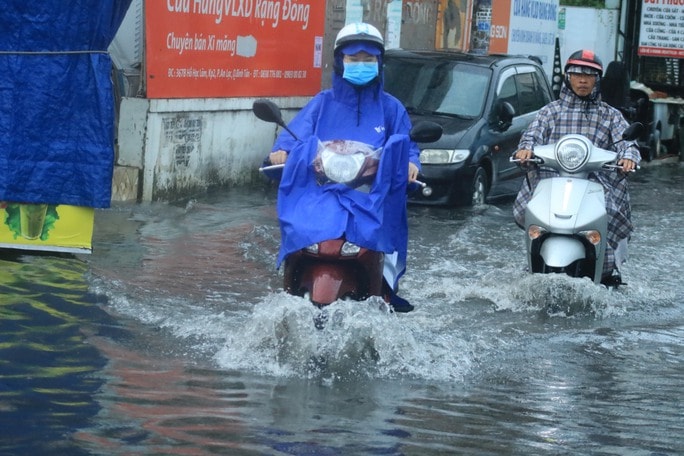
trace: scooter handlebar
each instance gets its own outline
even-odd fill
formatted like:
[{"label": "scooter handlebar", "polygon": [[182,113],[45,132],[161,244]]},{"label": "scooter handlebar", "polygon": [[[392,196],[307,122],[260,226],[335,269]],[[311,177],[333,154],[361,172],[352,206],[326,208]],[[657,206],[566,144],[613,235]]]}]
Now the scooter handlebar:
[{"label": "scooter handlebar", "polygon": [[274,165],[264,166],[259,168],[259,171],[262,172],[270,170],[275,170],[284,168],[285,165],[283,164],[277,164],[279,165]]},{"label": "scooter handlebar", "polygon": [[[258,170],[261,172],[272,170],[283,169],[285,165],[286,164],[279,164],[277,165],[272,165],[260,167]],[[426,183],[418,180],[416,180],[412,182],[423,188],[424,188],[428,185]]]},{"label": "scooter handlebar", "polygon": [[[622,170],[622,166],[615,164],[611,164],[609,163],[602,166],[607,169]],[[637,165],[635,169],[630,170],[627,172],[636,172],[636,170],[640,169],[640,166]]]},{"label": "scooter handlebar", "polygon": [[[511,156],[509,159],[510,162],[515,163],[524,164],[522,163],[530,162],[538,164],[543,164],[544,162],[543,160],[537,157],[533,157],[527,160],[517,159]],[[619,170],[623,168],[620,165],[614,164],[606,164],[602,166],[607,169],[612,169]],[[635,169],[630,170],[629,172],[635,172],[641,168],[637,165]]]},{"label": "scooter handlebar", "polygon": [[524,160],[518,159],[512,156],[509,159],[510,162],[515,163],[521,163],[519,164],[530,162],[538,164],[542,164],[544,163],[543,159],[542,159],[538,157],[532,157],[526,160]]}]

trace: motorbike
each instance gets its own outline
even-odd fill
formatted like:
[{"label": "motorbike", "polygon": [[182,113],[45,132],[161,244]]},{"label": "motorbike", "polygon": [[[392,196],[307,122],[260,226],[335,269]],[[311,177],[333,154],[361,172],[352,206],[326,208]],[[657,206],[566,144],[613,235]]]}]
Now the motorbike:
[{"label": "motorbike", "polygon": [[[615,164],[617,153],[594,146],[590,140],[583,135],[571,134],[562,137],[554,144],[534,147],[534,156],[530,161],[558,171],[559,176],[540,180],[525,210],[524,226],[528,268],[533,273],[564,273],[572,277],[588,277],[596,284],[601,284],[607,241],[607,215],[603,185],[588,179],[591,172],[602,170],[616,170],[621,167]],[[633,123],[626,129],[621,141],[633,141],[641,135],[644,127],[641,123]],[[510,158],[514,163],[520,160]]]},{"label": "motorbike", "polygon": [[[348,234],[345,230],[340,236],[332,239],[318,239],[313,234],[311,238],[317,240],[301,248],[294,247],[284,258],[284,289],[287,293],[309,299],[313,304],[321,308],[339,300],[363,301],[372,296],[378,296],[388,303],[399,271],[392,255],[348,239]],[[300,169],[299,174],[307,174],[316,181],[314,191],[305,192],[306,203],[298,203],[294,211],[302,212],[313,211],[305,219],[303,224],[289,224],[288,217],[282,214],[280,201],[283,182],[279,183],[279,219],[281,227],[282,242],[293,242],[288,238],[300,236],[299,231],[316,230],[318,224],[325,225],[330,218],[345,217],[344,211],[354,212],[354,198],[374,198],[373,183],[382,165],[381,161],[382,149],[374,149],[367,144],[348,140],[321,141],[314,139],[318,143],[311,146],[315,151],[314,158],[304,163],[305,173]],[[277,124],[302,143],[283,121],[279,106],[269,100],[256,100],[253,105],[253,112],[259,119]],[[410,139],[417,142],[434,142],[442,135],[441,125],[431,122],[415,124],[409,135]],[[260,167],[261,172],[281,171],[285,165]],[[323,189],[318,200],[310,200],[319,189]],[[364,214],[351,214],[350,217],[364,217]],[[327,201],[333,208],[326,212]],[[338,203],[348,199],[352,204]],[[270,174],[271,179],[281,177]],[[295,159],[289,157],[288,164]],[[378,234],[383,228],[378,226]],[[376,210],[383,211],[380,205]]]}]

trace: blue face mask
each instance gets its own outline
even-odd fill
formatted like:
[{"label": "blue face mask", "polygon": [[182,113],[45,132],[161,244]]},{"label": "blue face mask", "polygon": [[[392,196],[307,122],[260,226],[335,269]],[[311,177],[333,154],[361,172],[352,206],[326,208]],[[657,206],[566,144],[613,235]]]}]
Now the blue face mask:
[{"label": "blue face mask", "polygon": [[344,67],[343,78],[352,84],[357,85],[364,85],[368,83],[378,76],[379,71],[377,62],[351,62],[342,64]]}]

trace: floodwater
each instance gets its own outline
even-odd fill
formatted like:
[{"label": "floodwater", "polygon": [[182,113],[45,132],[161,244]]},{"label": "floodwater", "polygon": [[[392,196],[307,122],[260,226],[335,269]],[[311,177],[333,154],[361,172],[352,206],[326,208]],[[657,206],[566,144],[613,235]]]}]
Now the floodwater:
[{"label": "floodwater", "polygon": [[560,276],[531,276],[525,272],[522,231],[513,224],[510,202],[473,208],[446,209],[410,207],[409,269],[401,284],[401,294],[417,306],[411,314],[390,314],[376,301],[330,305],[328,326],[316,331],[312,321],[319,311],[303,300],[282,293],[282,274],[273,267],[279,239],[272,189],[233,189],[174,204],[121,205],[97,212],[92,255],[69,256],[5,252],[0,258],[0,455],[58,454],[73,455],[436,455],[441,454],[684,455],[684,288],[681,277],[684,259],[684,165],[671,163],[647,166],[631,178],[635,231],[623,277],[628,285],[616,291]]}]

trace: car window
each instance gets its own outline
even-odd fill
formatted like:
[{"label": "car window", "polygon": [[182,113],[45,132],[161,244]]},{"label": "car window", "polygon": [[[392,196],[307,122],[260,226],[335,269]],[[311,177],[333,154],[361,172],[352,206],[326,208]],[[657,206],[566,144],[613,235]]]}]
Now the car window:
[{"label": "car window", "polygon": [[516,73],[514,68],[509,68],[509,69],[502,71],[497,85],[497,92],[496,103],[509,102],[515,110],[516,115],[520,115],[520,108],[518,98],[518,90],[515,77]]},{"label": "car window", "polygon": [[516,77],[516,82],[519,93],[520,113],[524,114],[535,111],[539,109],[551,101],[550,95],[542,78],[545,76],[530,66],[531,70],[521,69]]},{"label": "car window", "polygon": [[425,93],[431,72],[425,70],[417,62],[400,60],[388,60],[384,62],[383,77],[385,90],[400,100],[407,108],[416,107],[420,102],[419,96]]},{"label": "car window", "polygon": [[486,98],[491,72],[488,68],[448,61],[420,60],[389,60],[385,62],[384,77],[384,86],[387,91],[399,99],[409,111],[436,112],[451,115],[473,117],[481,114]]},{"label": "car window", "polygon": [[516,116],[525,114],[536,111],[551,101],[551,96],[543,79],[544,75],[533,66],[524,65],[522,66],[512,67],[502,71],[497,86],[496,102],[508,102],[514,107]]},{"label": "car window", "polygon": [[482,110],[486,95],[489,81],[489,75],[478,71],[470,71],[476,67],[471,67],[464,65],[458,65],[451,70],[451,81],[436,111],[464,116],[473,117],[478,116]]}]

